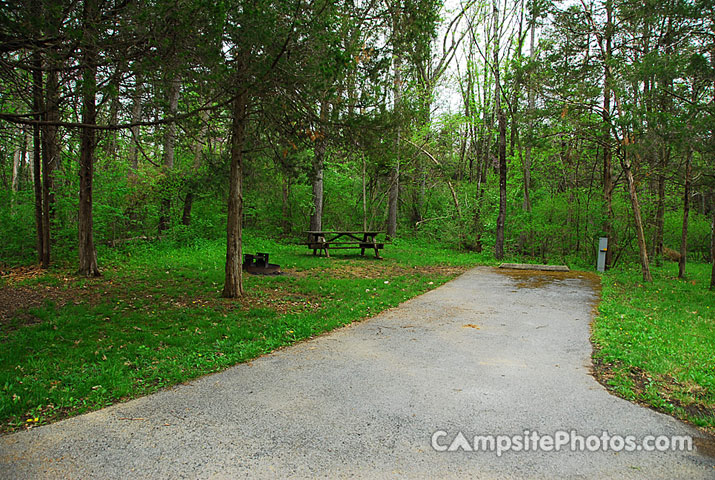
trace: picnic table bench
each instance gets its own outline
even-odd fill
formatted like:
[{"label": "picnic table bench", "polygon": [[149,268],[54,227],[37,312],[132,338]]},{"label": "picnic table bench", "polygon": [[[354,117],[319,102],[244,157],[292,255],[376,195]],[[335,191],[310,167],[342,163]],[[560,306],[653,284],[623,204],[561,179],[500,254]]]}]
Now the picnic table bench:
[{"label": "picnic table bench", "polygon": [[326,257],[330,257],[329,250],[336,249],[343,249],[360,248],[362,256],[367,248],[374,250],[376,258],[380,259],[379,250],[384,249],[384,243],[377,242],[375,237],[383,231],[305,231],[308,235],[308,242],[302,244],[313,250],[313,255],[320,251],[324,252]]}]

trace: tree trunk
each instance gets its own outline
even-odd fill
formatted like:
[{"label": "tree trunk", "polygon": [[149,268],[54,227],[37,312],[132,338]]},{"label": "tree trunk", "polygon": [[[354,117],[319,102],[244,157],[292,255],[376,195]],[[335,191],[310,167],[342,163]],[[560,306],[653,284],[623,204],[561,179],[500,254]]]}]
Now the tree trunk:
[{"label": "tree trunk", "polygon": [[[175,147],[176,133],[176,122],[173,120],[168,123],[165,134],[163,159],[165,180],[174,168]],[[171,207],[171,194],[172,188],[169,181],[164,181],[165,186],[161,206],[161,210],[158,227],[159,233],[169,228]],[[178,111],[178,103],[181,85],[180,79],[178,75],[172,78],[169,94],[168,116],[173,119]]]},{"label": "tree trunk", "polygon": [[[671,150],[669,142],[669,134],[662,132],[658,132],[658,173],[657,181],[658,189],[658,199],[655,223],[655,228],[653,252],[656,266],[661,266],[664,247],[663,243],[665,206],[665,184],[670,160]],[[659,73],[650,80],[652,95],[646,99],[646,115],[653,115],[653,111],[658,110],[664,115],[672,115],[672,96],[669,92],[673,92],[672,72],[667,69],[659,69]],[[667,22],[666,33],[657,43],[664,45],[664,53],[666,58],[670,58],[672,54],[672,33],[671,17]],[[659,101],[656,106],[656,97]]]},{"label": "tree trunk", "polygon": [[[420,73],[417,79],[418,102],[417,123],[417,128],[421,131],[426,132],[424,139],[424,145],[428,144],[431,138],[430,132],[433,89],[430,77],[430,67],[424,64],[423,68],[419,68]],[[426,180],[427,170],[421,156],[413,156],[412,177],[411,225],[416,225],[424,219],[424,205],[426,189]],[[431,61],[432,57],[428,55],[427,58]]]},{"label": "tree trunk", "polygon": [[366,189],[367,191],[366,184],[366,161],[364,152],[362,152],[362,198],[363,220],[363,230],[367,232],[367,200]]},{"label": "tree trunk", "polygon": [[[389,182],[388,210],[387,229],[387,236],[389,240],[396,236],[399,193],[400,167],[400,162],[398,157],[391,171]],[[396,145],[399,150],[399,140]]]},{"label": "tree trunk", "polygon": [[19,174],[18,189],[21,189],[21,186],[23,165],[27,165],[27,176],[33,186],[34,184],[34,170],[33,165],[34,163],[32,151],[32,145],[34,140],[33,129],[26,127],[23,131],[24,139],[21,143],[20,172]]},{"label": "tree trunk", "polygon": [[[715,290],[715,191],[710,197],[710,206],[712,219],[711,222],[711,258],[712,266],[710,288],[711,290]],[[711,64],[715,63],[715,45],[711,45]],[[703,213],[705,213],[705,197],[703,194]],[[715,90],[713,93],[713,102],[715,102]],[[715,87],[715,81],[713,81],[713,87]],[[713,138],[711,134],[711,142]]]},{"label": "tree trunk", "polygon": [[290,200],[291,182],[290,176],[284,171],[282,174],[282,210],[281,227],[284,234],[289,235],[292,229]]},{"label": "tree trunk", "polygon": [[[44,264],[44,253],[45,249],[44,244],[45,236],[43,230],[44,226],[43,217],[43,198],[41,168],[41,144],[40,125],[33,125],[33,174],[35,201],[35,218],[37,242],[38,261],[46,268],[48,266]],[[32,59],[33,65],[33,109],[37,112],[36,119],[41,121],[42,101],[42,83],[43,81],[41,68],[42,64],[40,54],[35,52]]]},{"label": "tree trunk", "polygon": [[[13,161],[11,183],[11,188],[13,192],[17,192],[19,185],[19,174],[21,161],[22,155],[21,157],[22,150],[21,145],[17,144],[14,151],[13,156]],[[20,143],[24,142],[24,133],[21,131]]]},{"label": "tree trunk", "polygon": [[[58,127],[49,124],[42,127],[42,173],[43,195],[43,256],[42,263],[45,268],[49,267],[51,254],[51,219],[54,215],[54,172],[59,164]],[[49,71],[47,75],[44,119],[49,122],[59,121],[59,85],[56,71]],[[48,66],[54,66],[51,61]]]},{"label": "tree trunk", "polygon": [[425,168],[420,156],[416,156],[413,161],[414,163],[413,172],[412,201],[410,219],[411,225],[416,225],[423,220],[423,211],[425,188],[424,189]]},{"label": "tree trunk", "polygon": [[608,240],[605,267],[610,269],[613,259],[613,252],[616,245],[615,237],[613,233],[612,221],[613,215],[612,203],[613,183],[612,153],[610,143],[610,134],[608,134],[604,143],[603,162],[603,188],[604,208],[603,213],[604,217],[603,228],[603,233]]},{"label": "tree trunk", "polygon": [[522,207],[525,212],[531,212],[531,199],[530,195],[531,185],[531,141],[529,140],[526,145],[524,152],[524,162],[523,166],[524,172],[524,201]]},{"label": "tree trunk", "polygon": [[[529,135],[526,142],[523,166],[524,185],[523,200],[523,210],[527,212],[531,212],[530,190],[531,176],[532,150],[533,118],[535,107],[535,95],[533,82],[534,82],[531,71],[528,76],[527,85],[527,108]],[[535,58],[535,52],[536,8],[532,7],[533,11],[530,28],[530,61],[533,62]]]},{"label": "tree trunk", "polygon": [[711,210],[712,208],[711,217],[712,215],[711,224],[711,259],[712,265],[711,276],[710,289],[715,291],[715,202],[711,197]]},{"label": "tree trunk", "polygon": [[193,191],[189,190],[185,195],[184,204],[181,223],[185,226],[189,226],[191,222],[191,213],[193,204],[194,196]]},{"label": "tree trunk", "polygon": [[504,257],[504,247],[506,208],[506,181],[507,177],[506,152],[506,119],[501,104],[500,62],[499,59],[499,12],[496,1],[493,2],[494,41],[493,60],[493,65],[495,85],[495,111],[497,116],[498,128],[499,191],[500,195],[499,206],[496,228],[495,259],[499,260]]},{"label": "tree trunk", "polygon": [[176,133],[176,122],[172,118],[175,117],[178,110],[178,104],[181,86],[181,81],[179,77],[175,76],[170,83],[168,110],[168,115],[172,120],[167,125],[164,144],[163,163],[167,170],[173,170],[174,166]]},{"label": "tree trunk", "polygon": [[[492,162],[491,147],[493,124],[494,117],[491,108],[492,94],[488,74],[488,69],[484,69],[483,80],[484,86],[481,91],[484,116],[484,122],[477,125],[473,125],[477,122],[471,121],[472,125],[473,139],[477,145],[475,154],[477,158],[477,184],[475,204],[474,226],[475,236],[473,250],[480,254],[483,250],[482,239],[483,232],[482,211],[485,188],[489,166]],[[478,74],[476,74],[475,85],[480,85]],[[475,97],[479,95],[478,91],[475,95]]]},{"label": "tree trunk", "polygon": [[[398,125],[398,128],[395,143],[395,162],[392,168],[389,180],[388,211],[387,226],[387,238],[391,239],[395,237],[397,229],[398,206],[400,183],[400,166],[401,144],[401,129]],[[397,53],[393,58],[394,78],[394,109],[401,112],[402,94],[402,59]]]},{"label": "tree trunk", "polygon": [[[641,213],[637,195],[636,187],[632,172],[630,163],[624,158],[622,164],[627,181],[632,208],[633,212],[640,258],[644,282],[652,282],[652,277],[649,268],[649,264],[646,244],[643,227]],[[628,153],[623,152],[624,157]]]},{"label": "tree trunk", "polygon": [[[476,155],[478,159],[476,176],[477,180],[474,219],[473,217],[475,235],[473,244],[469,247],[478,253],[482,253],[483,247],[481,237],[483,228],[481,219],[482,207],[482,203],[484,195],[484,186],[487,180],[487,159],[483,157],[480,151],[481,149],[482,142],[479,142]],[[477,133],[475,132],[475,138]]]},{"label": "tree trunk", "polygon": [[[129,170],[128,177],[131,182],[135,182],[137,178],[138,166],[138,153],[139,131],[139,126],[134,126],[130,128],[131,136],[131,142],[129,148]],[[142,116],[142,102],[143,80],[140,74],[135,73],[135,87],[132,96],[132,102],[131,123],[136,123],[140,121]]]},{"label": "tree trunk", "polygon": [[[242,254],[242,221],[243,209],[242,186],[242,173],[243,151],[245,139],[246,128],[248,121],[248,93],[244,89],[233,101],[233,115],[231,149],[231,162],[230,169],[227,226],[227,246],[225,272],[225,281],[222,296],[226,298],[239,298],[243,293],[241,260]],[[239,64],[238,71],[242,73],[243,69]],[[239,81],[238,85],[240,89],[243,83]]]},{"label": "tree trunk", "polygon": [[[2,155],[0,158],[0,171],[1,185],[3,189],[12,191],[12,178],[8,179],[8,178],[5,166],[6,155]],[[12,142],[12,134],[9,135],[10,145]],[[11,173],[13,167],[12,162],[10,162],[10,167]],[[13,196],[11,194],[10,199],[10,203],[12,206],[12,200]],[[15,151],[13,150],[12,156],[15,157]],[[12,148],[11,144],[9,148]]]},{"label": "tree trunk", "polygon": [[[54,182],[55,170],[60,166],[60,151],[58,131],[58,126],[52,124],[60,121],[59,105],[60,101],[60,85],[58,75],[62,62],[59,52],[54,47],[45,50],[44,59],[46,66],[46,83],[43,119],[48,123],[41,127],[42,141],[42,175],[43,197],[43,267],[48,268],[51,258],[51,221],[54,217],[54,207],[55,203]],[[62,21],[57,14],[57,9],[49,8],[42,8],[45,34],[51,37],[59,35],[60,28]]]},{"label": "tree trunk", "polygon": [[[94,153],[96,145],[95,138],[95,130],[90,127],[83,127],[80,131],[80,166],[79,219],[78,223],[79,243],[79,273],[86,276],[100,276],[93,236],[93,173]],[[88,125],[96,125],[96,62],[97,58],[96,45],[97,0],[86,0],[84,7],[83,20],[84,28],[81,89],[82,93],[82,123]]]},{"label": "tree trunk", "polygon": [[[109,125],[117,125],[119,122],[119,111],[121,103],[120,98],[120,81],[118,76],[114,76],[111,80],[111,97],[109,111]],[[118,159],[118,130],[108,132],[106,143],[105,144],[107,157],[110,162],[115,163]],[[119,69],[126,70],[126,66],[119,66]]]},{"label": "tree trunk", "polygon": [[613,252],[616,245],[612,224],[613,212],[612,206],[613,178],[610,114],[611,106],[611,85],[610,60],[612,53],[612,0],[606,0],[606,6],[607,22],[605,28],[604,90],[603,95],[603,119],[604,123],[603,144],[604,149],[603,154],[603,186],[604,212],[603,233],[608,240],[605,267],[610,269],[613,259]]},{"label": "tree trunk", "polygon": [[504,255],[505,222],[506,214],[507,193],[506,189],[507,185],[506,143],[506,121],[504,112],[499,109],[498,114],[499,140],[498,148],[499,152],[499,211],[497,221],[495,253],[495,258],[500,261]]},{"label": "tree trunk", "polygon": [[[530,197],[531,173],[532,153],[533,119],[535,107],[535,94],[534,90],[532,72],[528,70],[526,79],[527,99],[527,136],[524,148],[524,154],[522,160],[523,182],[523,198],[522,207],[523,211],[530,213],[532,209]],[[530,21],[530,52],[529,56],[532,70],[535,57],[535,37],[537,9],[532,7],[532,17]],[[531,235],[531,231],[524,231],[519,238],[519,251],[522,252]],[[521,154],[521,139],[519,139],[519,151]]]},{"label": "tree trunk", "polygon": [[[521,89],[523,85],[524,81],[516,76],[512,82],[511,100],[509,106],[510,133],[509,144],[509,157],[514,157],[515,148],[518,148],[518,156],[523,169],[524,162],[523,157],[524,153],[522,147],[519,131],[519,122],[517,118],[519,111]],[[519,15],[515,57],[517,64],[523,65],[523,42],[524,38],[523,34],[524,22],[524,2],[522,1],[519,10]]]},{"label": "tree trunk", "polygon": [[687,238],[690,202],[690,181],[692,169],[692,152],[689,148],[686,157],[685,179],[683,199],[683,216],[681,240],[678,278],[684,279],[685,271],[687,251]]},{"label": "tree trunk", "polygon": [[323,99],[320,106],[320,114],[321,126],[316,141],[312,166],[312,187],[313,209],[310,219],[310,231],[322,231],[322,223],[324,199],[324,184],[323,180],[325,155],[326,151],[325,124],[328,118],[329,112],[329,105],[327,101]]},{"label": "tree trunk", "polygon": [[[426,178],[427,180],[427,172],[423,168],[420,173],[419,190],[419,198],[418,207],[420,215],[419,221],[423,220],[423,214],[425,210],[424,204],[426,195],[427,185]],[[458,205],[456,195],[453,188],[452,192],[455,197],[454,199],[456,204]],[[458,213],[461,217],[461,213],[458,209]],[[450,181],[447,179],[448,185]]]}]

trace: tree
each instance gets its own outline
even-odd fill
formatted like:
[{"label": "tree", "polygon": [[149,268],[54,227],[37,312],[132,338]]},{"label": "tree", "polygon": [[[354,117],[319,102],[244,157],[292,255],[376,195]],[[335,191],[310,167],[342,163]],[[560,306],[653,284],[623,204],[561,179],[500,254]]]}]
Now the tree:
[{"label": "tree", "polygon": [[[60,163],[59,131],[55,124],[60,118],[59,106],[60,102],[60,92],[59,73],[62,69],[61,52],[56,48],[49,47],[45,49],[43,57],[44,62],[43,69],[46,77],[44,89],[45,96],[42,108],[44,112],[43,120],[47,123],[41,127],[42,145],[42,202],[43,206],[42,219],[43,224],[42,229],[43,238],[42,247],[42,264],[45,269],[49,266],[51,258],[51,219],[54,215],[55,198],[54,193],[54,174]],[[44,34],[50,37],[57,37],[60,33],[60,26],[63,20],[61,10],[57,5],[51,2],[44,2],[42,13],[43,19]]]},{"label": "tree", "polygon": [[[394,78],[393,91],[393,109],[399,117],[402,110],[403,74],[403,46],[401,42],[403,35],[403,26],[405,22],[402,1],[394,0],[390,8],[393,40],[392,66]],[[399,125],[396,130],[394,149],[395,154],[389,178],[389,190],[387,224],[387,235],[388,239],[394,238],[397,230],[398,205],[400,185],[400,161],[402,129]]]},{"label": "tree", "polygon": [[83,34],[81,47],[82,53],[82,80],[81,84],[82,114],[82,121],[84,125],[80,132],[80,159],[79,224],[79,272],[86,276],[100,276],[93,232],[93,178],[96,142],[94,125],[96,126],[97,54],[99,12],[97,0],[85,0],[82,18]]},{"label": "tree", "polygon": [[[715,290],[715,208],[712,208],[712,214],[711,212],[712,217],[711,222],[711,250],[710,254],[712,266],[710,288],[711,290]],[[711,199],[711,204],[715,203]]]},{"label": "tree", "polygon": [[[46,259],[45,253],[48,251],[45,245],[46,237],[44,230],[45,224],[43,216],[43,196],[41,170],[41,142],[40,127],[39,122],[32,125],[33,133],[33,171],[34,187],[35,209],[35,219],[37,242],[37,249],[39,261],[43,263]],[[32,84],[33,110],[35,113],[35,119],[37,122],[41,119],[42,105],[42,64],[40,54],[34,51],[32,61],[33,70],[32,75]]]},{"label": "tree", "polygon": [[688,224],[690,208],[690,181],[692,173],[692,151],[687,152],[686,159],[683,200],[683,217],[681,234],[680,255],[678,262],[678,278],[684,278],[687,253],[687,242]]},{"label": "tree", "polygon": [[531,3],[531,16],[529,22],[530,41],[529,46],[529,62],[527,76],[527,121],[528,137],[525,143],[525,148],[523,165],[524,187],[522,209],[531,214],[532,206],[530,197],[531,181],[532,149],[533,141],[531,137],[533,134],[534,125],[533,120],[535,113],[535,84],[534,74],[536,55],[536,22],[539,15],[539,10],[535,2]]},{"label": "tree", "polygon": [[139,164],[138,163],[139,151],[137,144],[139,141],[139,126],[137,125],[141,120],[143,107],[142,103],[143,85],[143,80],[141,74],[137,72],[134,75],[134,87],[132,97],[132,108],[130,121],[133,125],[130,130],[131,136],[131,141],[129,149],[129,160],[130,172],[129,170],[130,179],[135,179],[137,174]]},{"label": "tree", "polygon": [[[649,265],[645,236],[637,190],[633,173],[633,159],[640,156],[634,148],[634,139],[625,122],[621,121],[621,132],[618,131],[613,119],[611,117],[611,131],[617,139],[620,135],[619,155],[622,168],[627,181],[627,185],[631,204],[639,252],[639,256],[643,275],[643,282],[652,282]],[[609,64],[610,55],[606,48],[603,30],[598,27],[590,8],[582,1],[583,11],[593,34],[596,38],[600,56],[603,64]],[[607,68],[605,73],[608,80],[608,91],[612,92],[618,115],[617,121],[624,118],[624,110],[618,92],[614,90],[616,86],[615,77],[611,69]],[[607,26],[610,32],[610,25],[607,8]]]},{"label": "tree", "polygon": [[226,298],[235,298],[243,295],[242,270],[241,266],[242,248],[243,192],[242,182],[243,154],[249,107],[249,97],[245,74],[246,66],[246,61],[240,54],[235,61],[235,80],[239,90],[232,104],[232,118],[229,184],[229,189],[227,223],[227,248],[225,270],[225,278],[222,296]]},{"label": "tree", "polygon": [[[708,256],[703,234],[712,174],[712,16],[704,4],[674,0],[660,6],[612,0],[590,0],[562,6],[545,1],[466,2],[447,16],[435,0],[393,0],[382,2],[209,2],[202,0],[135,2],[10,2],[3,12],[3,41],[0,49],[0,161],[1,215],[37,241],[38,259],[48,266],[50,249],[76,227],[83,273],[98,274],[95,244],[138,239],[158,227],[171,230],[170,202],[183,199],[182,224],[189,225],[195,204],[210,215],[175,235],[208,235],[228,212],[225,296],[236,297],[243,291],[240,269],[244,195],[247,226],[278,227],[286,236],[297,231],[298,219],[311,221],[311,229],[386,226],[391,237],[409,224],[412,236],[434,236],[477,250],[494,241],[496,257],[503,257],[513,243],[520,254],[548,262],[575,255],[591,260],[598,236],[609,236],[609,265],[637,258],[646,268],[661,246],[681,245],[680,275],[685,275],[686,257]],[[457,115],[438,99],[441,88],[449,88],[448,64],[456,57],[462,105]],[[34,201],[35,227],[28,229],[18,217],[32,210]],[[685,211],[681,228],[672,228],[681,208]],[[279,176],[275,189],[265,187]],[[440,15],[448,19],[437,29]],[[80,179],[67,174],[80,170]]]},{"label": "tree", "polygon": [[[176,123],[174,119],[178,111],[179,98],[181,87],[181,81],[178,74],[173,74],[169,81],[168,103],[167,108],[166,115],[169,120],[165,133],[163,159],[164,175],[169,178],[174,168],[175,149],[176,139]],[[158,229],[160,233],[169,228],[171,204],[171,187],[167,184],[161,204],[161,213],[159,221]]]},{"label": "tree", "polygon": [[610,84],[611,80],[611,67],[613,52],[612,48],[613,30],[613,11],[612,0],[606,0],[605,4],[606,16],[606,22],[604,30],[603,73],[603,107],[602,111],[603,123],[603,139],[602,143],[603,153],[603,191],[604,207],[603,215],[604,221],[603,230],[608,243],[606,254],[606,268],[611,267],[613,260],[613,252],[616,246],[616,240],[613,234],[612,220],[613,216],[612,198],[614,186],[613,181],[611,121],[611,101],[612,93]]},{"label": "tree", "polygon": [[326,138],[325,126],[328,120],[330,105],[324,98],[320,103],[320,131],[315,133],[315,145],[312,166],[312,183],[313,211],[310,218],[310,231],[322,231],[322,226],[324,195],[324,163],[326,152]]},{"label": "tree", "polygon": [[243,171],[244,152],[252,105],[256,100],[267,95],[277,79],[276,66],[283,56],[292,37],[295,16],[283,12],[291,12],[298,16],[299,11],[289,8],[294,6],[287,0],[285,5],[265,2],[260,2],[250,5],[232,5],[227,14],[227,27],[231,44],[230,55],[225,60],[228,73],[228,91],[232,95],[231,110],[231,138],[227,227],[227,245],[224,286],[222,296],[226,298],[237,298],[243,294],[242,269]]},{"label": "tree", "polygon": [[499,207],[496,227],[495,258],[499,260],[503,258],[504,254],[505,224],[506,217],[507,187],[506,139],[506,117],[501,105],[502,95],[503,95],[500,77],[500,49],[501,23],[499,19],[500,15],[496,0],[493,0],[493,31],[494,35],[493,62],[495,89],[495,111],[497,116],[498,128]]}]

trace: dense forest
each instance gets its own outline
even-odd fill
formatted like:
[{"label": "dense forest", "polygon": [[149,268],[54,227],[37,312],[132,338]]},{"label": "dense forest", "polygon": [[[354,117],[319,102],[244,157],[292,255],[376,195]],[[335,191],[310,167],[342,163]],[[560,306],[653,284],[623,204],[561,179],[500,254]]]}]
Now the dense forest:
[{"label": "dense forest", "polygon": [[626,0],[443,2],[435,0],[266,1],[132,0],[10,0],[0,6],[0,266],[74,258],[81,275],[99,276],[102,266],[96,250],[164,236],[184,242],[227,236],[225,297],[242,295],[241,244],[243,227],[295,242],[309,229],[385,229],[388,238],[411,236],[461,249],[540,261],[594,264],[600,236],[609,237],[608,265],[638,261],[648,282],[650,263],[677,260],[681,277],[687,275],[686,260],[713,261],[715,215],[715,6],[711,0],[630,1]]}]

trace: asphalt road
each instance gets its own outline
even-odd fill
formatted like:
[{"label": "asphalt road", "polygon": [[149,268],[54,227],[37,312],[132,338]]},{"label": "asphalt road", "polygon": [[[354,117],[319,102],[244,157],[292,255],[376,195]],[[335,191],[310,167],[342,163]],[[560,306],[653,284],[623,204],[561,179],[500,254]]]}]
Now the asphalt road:
[{"label": "asphalt road", "polygon": [[[612,451],[620,446],[619,436],[634,436],[634,447],[648,436],[702,436],[694,429],[669,417],[612,396],[591,377],[589,330],[596,293],[586,278],[536,278],[528,284],[489,268],[476,268],[447,284],[376,317],[181,386],[69,420],[0,438],[0,478],[455,478],[544,478],[715,479],[715,459],[699,451]],[[504,446],[528,443],[529,451],[484,451],[488,438],[473,451],[475,436],[493,435]],[[538,440],[544,449],[534,451],[532,431],[569,444],[549,452],[549,440]],[[664,446],[669,438],[649,439],[646,447]],[[609,451],[603,451],[600,437],[607,431]],[[600,451],[579,451],[582,444]],[[457,451],[439,451],[452,446]]]}]

